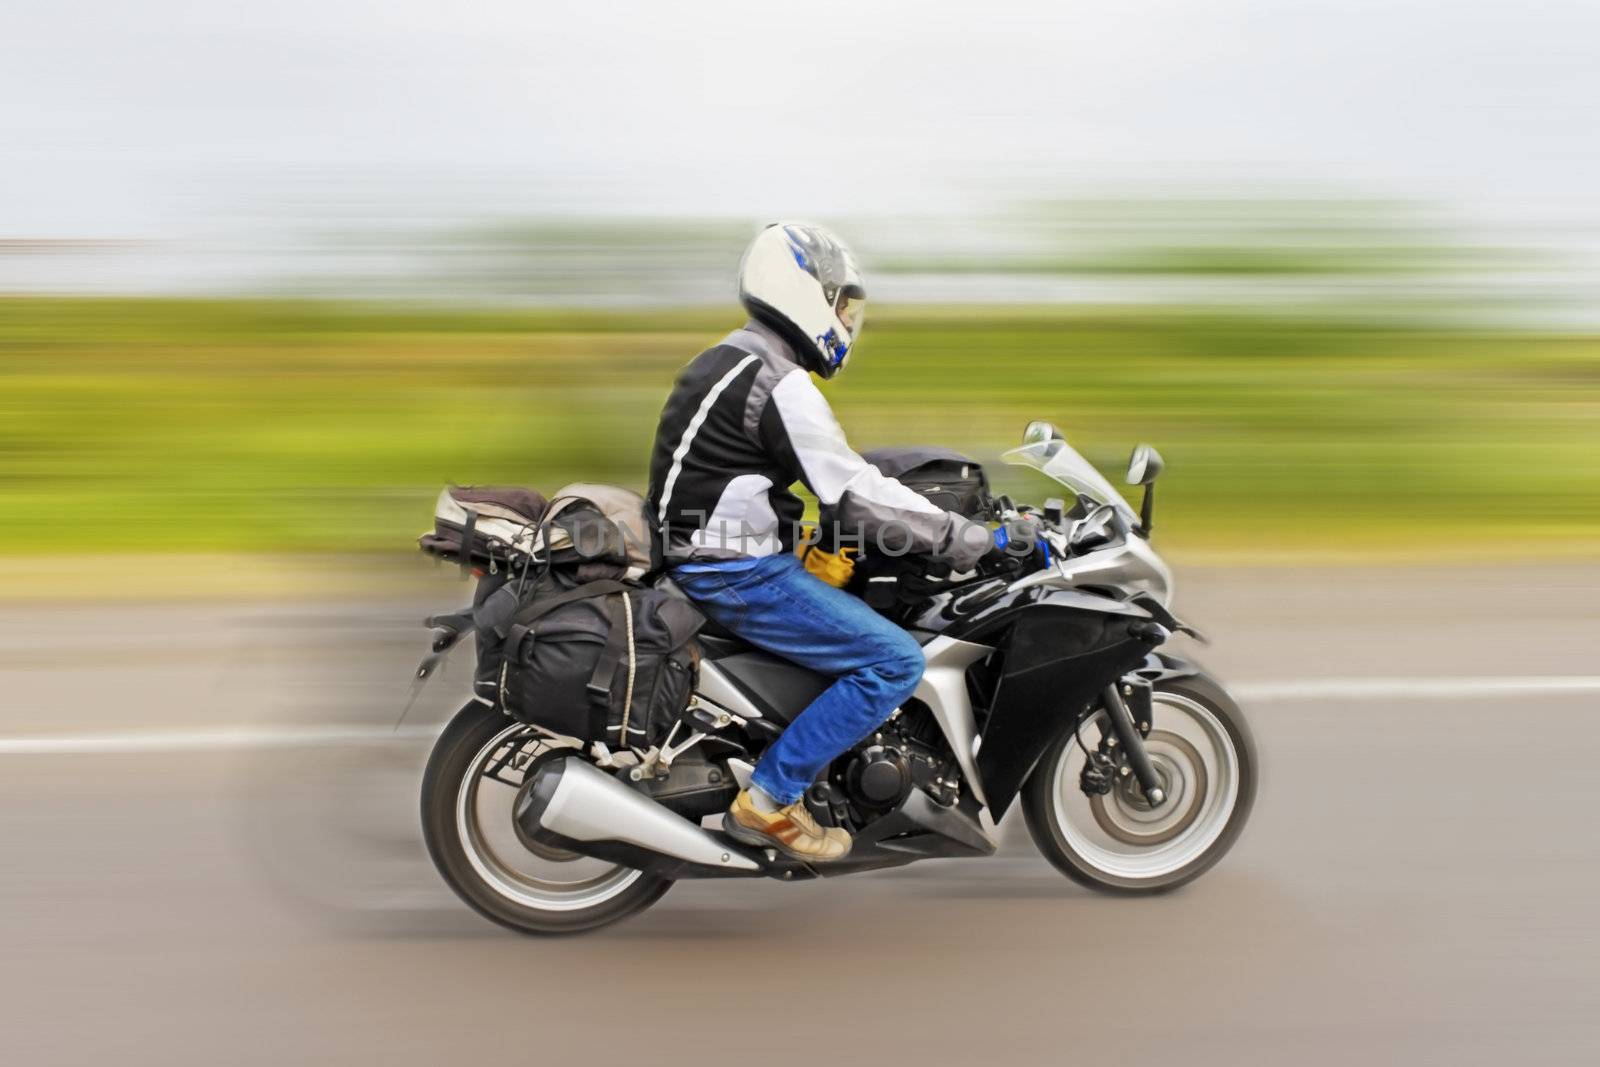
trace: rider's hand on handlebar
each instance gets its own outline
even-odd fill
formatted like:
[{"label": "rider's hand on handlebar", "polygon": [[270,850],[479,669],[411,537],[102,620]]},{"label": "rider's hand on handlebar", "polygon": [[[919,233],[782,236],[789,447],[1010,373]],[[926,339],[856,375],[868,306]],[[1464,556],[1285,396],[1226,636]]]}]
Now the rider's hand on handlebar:
[{"label": "rider's hand on handlebar", "polygon": [[976,570],[983,575],[1014,577],[1030,569],[1030,563],[1038,559],[1040,550],[1039,531],[1036,522],[1020,515],[1005,522],[993,532],[993,542],[990,549],[978,562]]},{"label": "rider's hand on handlebar", "polygon": [[996,541],[978,561],[975,567],[978,573],[987,576],[1014,577],[1022,571],[1027,556],[1015,554],[1014,545],[1008,548],[1008,541],[1002,536],[997,536]]}]

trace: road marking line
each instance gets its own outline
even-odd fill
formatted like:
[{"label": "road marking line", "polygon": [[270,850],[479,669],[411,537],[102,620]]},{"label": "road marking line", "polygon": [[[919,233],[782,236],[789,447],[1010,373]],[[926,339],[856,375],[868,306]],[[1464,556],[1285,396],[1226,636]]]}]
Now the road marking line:
[{"label": "road marking line", "polygon": [[1542,693],[1600,693],[1600,676],[1528,676],[1464,677],[1443,678],[1388,678],[1308,679],[1296,681],[1244,682],[1226,687],[1239,699],[1251,701],[1337,700],[1372,700],[1402,697],[1469,698]]},{"label": "road marking line", "polygon": [[[381,727],[266,728],[195,731],[157,731],[27,737],[0,737],[0,755],[135,754],[380,744],[434,739],[444,726],[408,727],[398,730]],[[1600,693],[1600,676],[1502,676],[1490,677],[1334,679],[1244,682],[1227,687],[1236,697],[1245,702],[1366,701],[1406,697],[1463,699],[1546,693]]]},{"label": "road marking line", "polygon": [[123,754],[334,746],[349,744],[362,745],[401,741],[430,740],[442,730],[442,725],[432,728],[407,728],[397,731],[385,728],[228,729],[204,731],[154,731],[83,735],[0,738],[0,755]]}]

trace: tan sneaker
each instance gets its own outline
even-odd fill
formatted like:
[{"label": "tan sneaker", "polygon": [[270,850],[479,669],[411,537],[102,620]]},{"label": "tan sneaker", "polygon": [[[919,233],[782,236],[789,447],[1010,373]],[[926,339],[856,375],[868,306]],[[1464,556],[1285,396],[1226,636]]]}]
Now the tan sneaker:
[{"label": "tan sneaker", "polygon": [[738,841],[760,848],[774,848],[789,856],[809,863],[838,861],[849,853],[852,841],[848,832],[840,828],[819,826],[800,800],[771,813],[763,812],[752,801],[748,790],[743,790],[737,796],[723,820],[725,830]]}]

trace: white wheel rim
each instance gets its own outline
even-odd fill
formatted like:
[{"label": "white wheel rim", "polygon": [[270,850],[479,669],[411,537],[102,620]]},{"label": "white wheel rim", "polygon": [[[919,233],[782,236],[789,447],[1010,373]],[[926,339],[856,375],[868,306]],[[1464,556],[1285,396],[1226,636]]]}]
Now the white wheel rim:
[{"label": "white wheel rim", "polygon": [[519,787],[486,777],[483,773],[507,748],[526,741],[526,727],[511,724],[486,743],[472,759],[457,789],[456,824],[458,836],[467,860],[484,884],[502,897],[521,906],[546,911],[571,911],[594,907],[615,898],[639,879],[643,872],[589,857],[554,859],[534,855],[520,840],[513,821],[513,804]]},{"label": "white wheel rim", "polygon": [[[1051,778],[1052,815],[1063,840],[1082,862],[1104,875],[1127,881],[1153,881],[1176,873],[1203,855],[1223,834],[1236,806],[1240,781],[1239,757],[1231,737],[1216,715],[1203,704],[1177,693],[1156,693],[1153,728],[1146,745],[1154,765],[1167,784],[1168,800],[1153,812],[1144,803],[1137,787],[1119,780],[1109,796],[1089,798],[1078,785],[1086,758],[1076,737],[1068,740]],[[1086,742],[1093,744],[1098,726],[1092,718],[1081,731]]]}]

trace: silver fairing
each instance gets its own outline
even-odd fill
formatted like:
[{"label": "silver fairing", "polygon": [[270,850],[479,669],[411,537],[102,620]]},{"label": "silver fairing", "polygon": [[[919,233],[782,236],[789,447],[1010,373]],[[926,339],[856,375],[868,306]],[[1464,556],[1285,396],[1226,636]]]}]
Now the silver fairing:
[{"label": "silver fairing", "polygon": [[1069,585],[1094,585],[1114,587],[1132,594],[1142,592],[1150,594],[1164,606],[1170,607],[1173,582],[1171,571],[1147,540],[1137,536],[1129,536],[1121,543],[1060,563],[1060,573]]},{"label": "silver fairing", "polygon": [[715,706],[747,719],[762,718],[762,712],[729,680],[715,661],[703,659],[700,664],[696,695]]},{"label": "silver fairing", "polygon": [[1041,585],[1069,588],[1089,586],[1118,588],[1129,594],[1147,593],[1169,609],[1173,595],[1173,573],[1146,539],[1136,536],[1128,537],[1096,551],[1069,558],[1059,558],[1055,564],[1020,579],[1010,588],[1017,589]]},{"label": "silver fairing", "polygon": [[975,763],[977,734],[974,711],[968,693],[965,677],[967,668],[973,663],[983,659],[995,650],[991,647],[940,635],[922,648],[928,665],[913,697],[927,704],[951,748],[964,779],[980,802],[987,803]]}]

